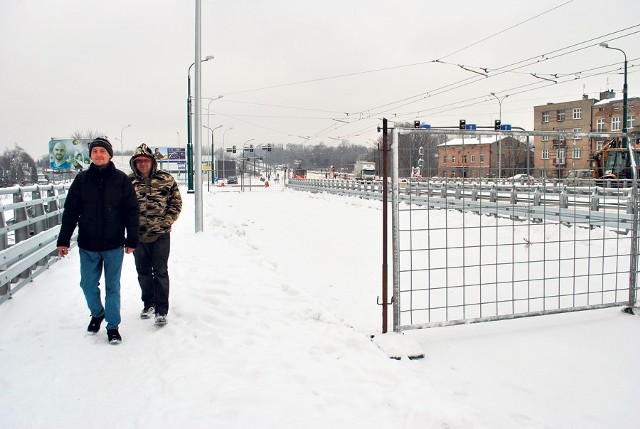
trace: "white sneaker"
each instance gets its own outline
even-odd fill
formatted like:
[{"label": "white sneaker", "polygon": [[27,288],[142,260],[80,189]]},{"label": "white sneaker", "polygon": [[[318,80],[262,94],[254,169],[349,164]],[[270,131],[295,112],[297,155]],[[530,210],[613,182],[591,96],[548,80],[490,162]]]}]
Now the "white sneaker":
[{"label": "white sneaker", "polygon": [[143,309],[140,314],[141,319],[149,319],[154,314],[155,310],[153,306],[146,308],[148,307],[143,308]]},{"label": "white sneaker", "polygon": [[155,324],[158,325],[165,325],[167,324],[167,320],[165,315],[163,315],[157,314],[155,317]]}]

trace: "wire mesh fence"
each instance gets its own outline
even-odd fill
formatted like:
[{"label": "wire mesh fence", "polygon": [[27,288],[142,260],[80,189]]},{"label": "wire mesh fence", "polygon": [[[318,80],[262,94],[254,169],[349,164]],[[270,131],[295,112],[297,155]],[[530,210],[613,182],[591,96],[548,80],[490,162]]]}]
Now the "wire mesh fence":
[{"label": "wire mesh fence", "polygon": [[[520,317],[620,305],[635,304],[637,269],[637,187],[634,180],[604,182],[594,175],[591,168],[575,168],[576,159],[558,161],[559,144],[550,152],[544,143],[566,140],[568,135],[525,131],[502,133],[431,130],[396,129],[393,134],[394,252],[394,329],[399,330]],[[610,137],[605,135],[584,133],[585,141]],[[578,170],[589,170],[589,177],[577,175]],[[589,151],[584,156],[593,158],[597,151]],[[633,162],[628,169],[635,171]]]}]

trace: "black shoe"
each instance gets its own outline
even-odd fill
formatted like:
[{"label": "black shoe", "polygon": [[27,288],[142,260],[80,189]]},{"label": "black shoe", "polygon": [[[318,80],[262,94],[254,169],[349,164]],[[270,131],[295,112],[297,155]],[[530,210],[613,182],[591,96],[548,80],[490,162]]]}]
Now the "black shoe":
[{"label": "black shoe", "polygon": [[156,314],[155,319],[155,324],[158,325],[162,326],[167,324],[167,320],[166,315],[160,314]]},{"label": "black shoe", "polygon": [[141,312],[140,316],[142,320],[143,319],[149,319],[155,312],[154,306],[148,306],[150,307],[145,306]]},{"label": "black shoe", "polygon": [[104,312],[103,312],[101,316],[96,317],[92,316],[89,324],[86,331],[94,334],[98,332],[100,330],[100,326],[105,317]]},{"label": "black shoe", "polygon": [[114,344],[119,344],[122,340],[122,339],[119,333],[118,329],[108,329],[107,331],[108,339],[109,343]]}]

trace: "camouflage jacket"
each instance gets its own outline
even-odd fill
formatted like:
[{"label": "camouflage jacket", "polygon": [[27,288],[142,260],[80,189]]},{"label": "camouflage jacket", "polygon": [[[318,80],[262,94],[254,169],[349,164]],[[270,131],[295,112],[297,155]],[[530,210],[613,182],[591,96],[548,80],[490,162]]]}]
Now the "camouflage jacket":
[{"label": "camouflage jacket", "polygon": [[140,209],[140,223],[139,242],[154,242],[159,236],[171,232],[172,225],[178,218],[182,208],[182,201],[180,192],[176,182],[172,175],[157,168],[157,161],[152,156],[152,166],[150,177],[145,179],[141,176],[135,165],[134,160],[137,156],[146,155],[147,148],[145,144],[141,152],[139,147],[129,161],[133,172],[129,175],[135,190]]}]

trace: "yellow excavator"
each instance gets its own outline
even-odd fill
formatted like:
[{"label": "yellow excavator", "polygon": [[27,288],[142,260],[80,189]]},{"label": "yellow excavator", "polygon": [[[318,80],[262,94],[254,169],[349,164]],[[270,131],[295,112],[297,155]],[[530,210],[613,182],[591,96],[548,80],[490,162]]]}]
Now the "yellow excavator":
[{"label": "yellow excavator", "polygon": [[[629,148],[623,147],[619,138],[614,138],[605,144],[602,149],[595,153],[592,161],[593,177],[597,186],[622,188],[623,187],[631,187],[634,176],[633,175],[632,166]],[[631,151],[634,155],[636,168],[640,167],[640,146],[638,146],[638,138],[629,139],[629,144],[632,148]]]}]

